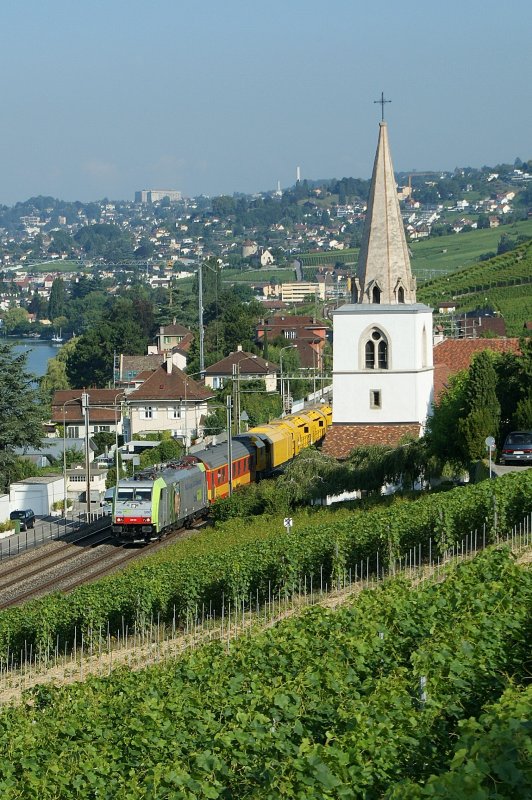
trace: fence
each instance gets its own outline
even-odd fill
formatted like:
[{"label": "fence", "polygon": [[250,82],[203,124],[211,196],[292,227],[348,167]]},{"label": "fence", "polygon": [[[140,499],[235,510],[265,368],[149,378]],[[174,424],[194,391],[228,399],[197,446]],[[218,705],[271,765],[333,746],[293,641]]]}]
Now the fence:
[{"label": "fence", "polygon": [[46,518],[37,522],[37,527],[18,533],[13,533],[0,541],[0,562],[18,555],[22,552],[40,547],[51,541],[67,537],[72,541],[76,541],[76,534],[82,535],[99,530],[111,519],[100,510],[91,514],[91,522],[85,521],[86,513],[81,513],[75,516],[69,517]]},{"label": "fence", "polygon": [[[101,628],[75,631],[73,641],[60,644],[59,638],[38,650],[27,644],[17,653],[8,653],[6,658],[0,660],[0,702],[9,702],[19,697],[21,692],[37,685],[52,682],[66,683],[82,680],[89,675],[106,676],[118,665],[138,669],[173,658],[185,651],[213,641],[221,641],[228,649],[235,638],[269,626],[298,612],[306,606],[326,603],[333,607],[363,589],[373,588],[386,579],[402,575],[416,583],[440,579],[451,564],[470,558],[487,546],[485,526],[481,531],[472,531],[442,556],[434,556],[438,551],[435,540],[430,540],[427,552],[423,553],[420,545],[411,549],[386,569],[379,564],[379,554],[361,561],[354,569],[332,578],[321,568],[319,580],[305,575],[290,584],[279,587],[269,585],[267,598],[251,595],[236,602],[223,598],[221,612],[210,606],[194,607],[182,620],[174,613],[170,622],[163,622],[160,615],[139,621],[131,628],[123,623],[117,631]],[[505,544],[517,553],[532,546],[532,513],[504,536],[498,536],[496,545]]]}]

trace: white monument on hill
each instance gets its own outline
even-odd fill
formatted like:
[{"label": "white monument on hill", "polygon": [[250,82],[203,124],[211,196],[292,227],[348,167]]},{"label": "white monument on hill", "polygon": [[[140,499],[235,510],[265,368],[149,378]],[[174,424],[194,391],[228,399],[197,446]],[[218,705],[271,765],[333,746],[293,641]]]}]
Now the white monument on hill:
[{"label": "white monument on hill", "polygon": [[420,436],[431,408],[433,395],[432,310],[426,305],[416,303],[416,282],[412,275],[389,146],[386,122],[381,121],[364,231],[356,276],[353,280],[352,302],[337,309],[333,316],[333,424],[326,437],[323,451],[339,457],[346,456],[355,447],[370,444],[395,444],[406,434]]}]

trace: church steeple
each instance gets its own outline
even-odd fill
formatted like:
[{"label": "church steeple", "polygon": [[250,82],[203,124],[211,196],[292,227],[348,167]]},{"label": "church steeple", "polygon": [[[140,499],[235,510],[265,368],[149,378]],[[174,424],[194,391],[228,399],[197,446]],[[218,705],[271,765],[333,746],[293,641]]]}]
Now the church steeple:
[{"label": "church steeple", "polygon": [[366,217],[356,276],[353,282],[353,302],[360,304],[416,304],[416,282],[411,272],[410,262],[401,213],[397,193],[393,167],[389,146],[386,122],[380,121],[378,144],[374,164]]}]

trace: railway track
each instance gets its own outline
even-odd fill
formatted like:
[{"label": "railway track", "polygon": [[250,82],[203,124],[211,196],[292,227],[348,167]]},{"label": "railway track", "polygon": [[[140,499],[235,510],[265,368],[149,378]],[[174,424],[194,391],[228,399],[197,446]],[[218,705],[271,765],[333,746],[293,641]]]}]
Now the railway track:
[{"label": "railway track", "polygon": [[40,557],[34,557],[7,569],[0,570],[0,610],[8,608],[39,597],[53,591],[68,592],[79,586],[93,581],[121,568],[131,561],[153,552],[201,527],[201,525],[188,529],[182,528],[169,533],[164,540],[152,542],[141,547],[134,547],[113,543],[109,528],[87,535],[86,540],[95,539],[93,543],[80,548],[78,539],[76,543],[57,543],[62,545],[58,554],[57,549]]},{"label": "railway track", "polygon": [[95,547],[103,543],[111,541],[110,528],[100,530],[84,535],[71,542],[65,541],[59,541],[49,544],[54,545],[44,553],[40,551],[27,551],[31,556],[25,553],[13,560],[0,565],[0,595],[4,590],[17,583],[21,577],[28,578],[38,574],[45,568],[49,569],[57,564],[61,564],[81,554],[79,546],[82,542],[84,547]]}]

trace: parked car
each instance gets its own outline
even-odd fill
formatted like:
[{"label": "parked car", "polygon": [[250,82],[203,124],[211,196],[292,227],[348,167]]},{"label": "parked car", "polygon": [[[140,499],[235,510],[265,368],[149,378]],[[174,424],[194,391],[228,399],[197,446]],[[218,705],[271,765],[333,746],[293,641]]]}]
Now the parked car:
[{"label": "parked car", "polygon": [[110,487],[112,488],[107,489],[104,495],[104,497],[100,504],[105,515],[112,515],[112,506],[114,498],[115,487]]},{"label": "parked car", "polygon": [[500,459],[500,464],[532,464],[532,431],[515,431],[508,434],[502,448]]},{"label": "parked car", "polygon": [[10,513],[10,520],[20,520],[20,530],[24,531],[28,529],[34,528],[36,518],[33,509],[24,509],[22,510],[15,510]]}]

